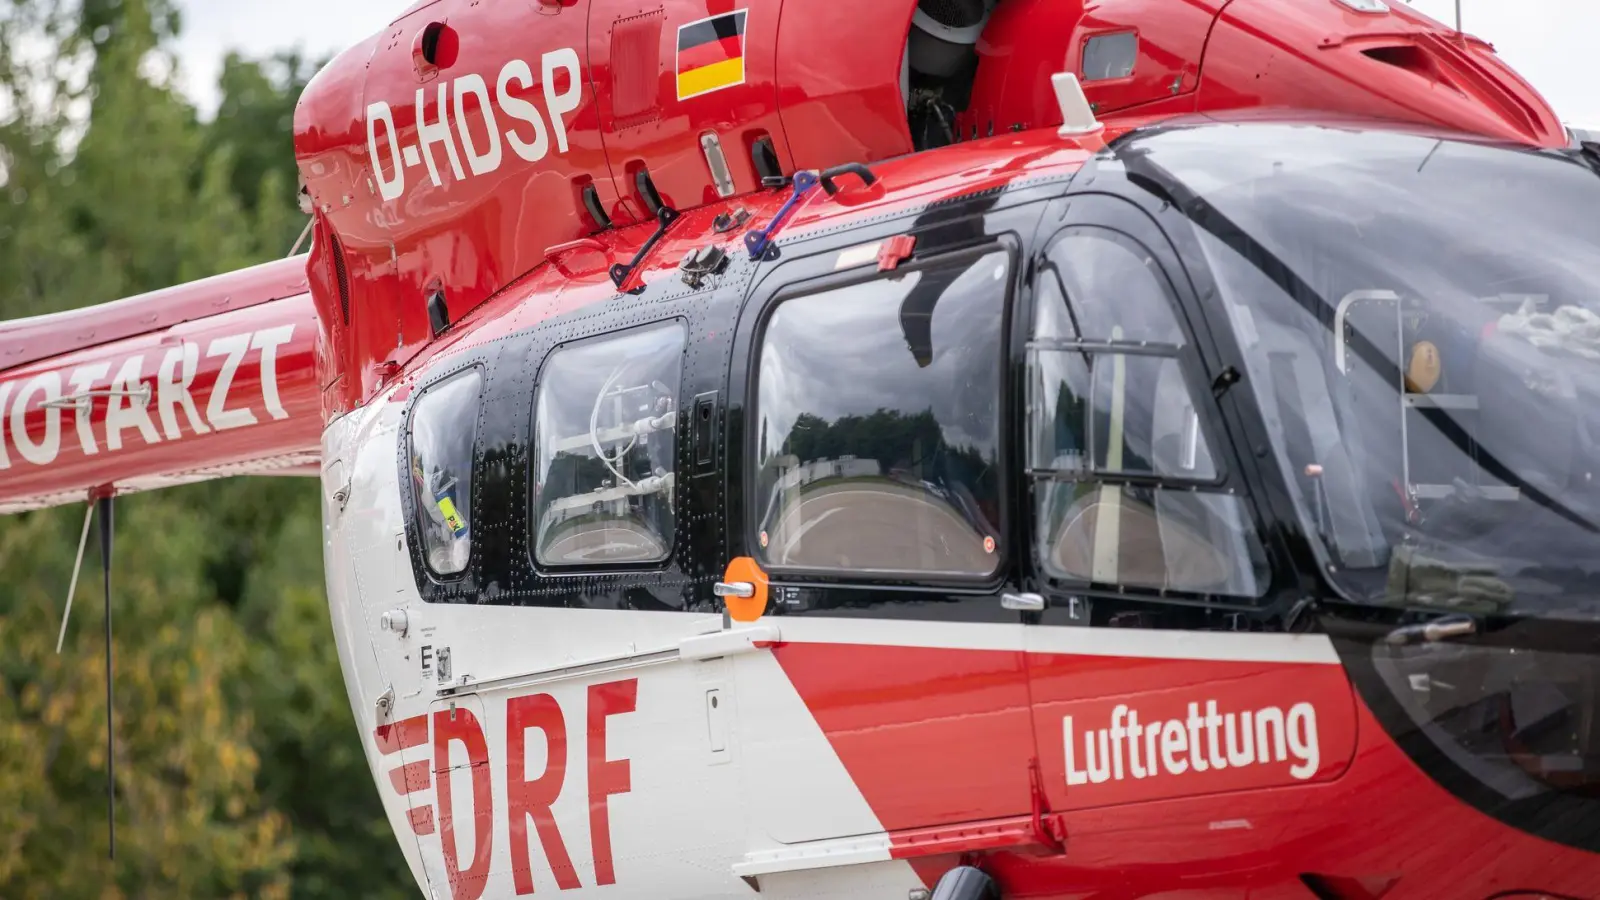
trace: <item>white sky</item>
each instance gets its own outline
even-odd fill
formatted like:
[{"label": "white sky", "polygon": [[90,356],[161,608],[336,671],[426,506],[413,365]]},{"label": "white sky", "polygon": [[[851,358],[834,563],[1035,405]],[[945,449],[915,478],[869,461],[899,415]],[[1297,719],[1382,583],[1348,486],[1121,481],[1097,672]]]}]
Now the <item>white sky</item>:
[{"label": "white sky", "polygon": [[[208,114],[215,104],[215,81],[224,52],[233,47],[256,56],[297,45],[312,53],[337,51],[357,42],[380,29],[411,4],[411,0],[180,0],[186,21],[180,48],[183,86]],[[1588,62],[1600,42],[1600,3],[1593,0],[1460,0],[1464,29],[1495,44],[1499,54],[1545,95],[1564,119],[1573,124],[1600,126],[1600,90],[1595,89]],[[1412,6],[1447,23],[1454,22],[1455,0],[1412,0]]]},{"label": "white sky", "polygon": [[[413,4],[413,0],[179,0],[184,23],[178,46],[181,85],[208,116],[217,103],[216,84],[224,54],[233,48],[255,57],[298,46],[309,55],[330,55],[362,41],[382,28]],[[531,5],[533,0],[516,0]]]}]

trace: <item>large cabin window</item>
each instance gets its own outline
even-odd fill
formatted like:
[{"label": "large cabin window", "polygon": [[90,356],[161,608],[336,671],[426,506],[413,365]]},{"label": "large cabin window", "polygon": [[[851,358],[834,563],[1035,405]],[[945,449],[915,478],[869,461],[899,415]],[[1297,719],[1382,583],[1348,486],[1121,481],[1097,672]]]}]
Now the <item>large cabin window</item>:
[{"label": "large cabin window", "polygon": [[674,496],[679,412],[686,337],[682,324],[671,322],[608,335],[559,348],[547,360],[540,380],[535,417],[536,449],[535,497],[536,559],[543,566],[595,566],[660,563],[671,555],[675,534]]},{"label": "large cabin window", "polygon": [[911,577],[990,578],[1001,561],[999,458],[1003,363],[1002,332],[1011,268],[1008,252],[993,250],[949,255],[881,277],[783,300],[774,308],[761,339],[756,408],[756,541],[760,560],[773,569]]},{"label": "large cabin window", "polygon": [[1136,242],[1117,233],[1095,228],[1074,228],[1053,242],[1038,281],[1032,339],[1028,349],[1029,469],[1033,475],[1039,557],[1046,573],[1064,580],[1202,594],[1260,596],[1269,580],[1265,554],[1242,499],[1223,490],[1211,439],[1184,374],[1182,355],[1184,340],[1169,285],[1155,260]]},{"label": "large cabin window", "polygon": [[471,555],[472,498],[474,457],[482,382],[481,370],[474,368],[449,377],[428,388],[416,402],[410,418],[410,467],[420,545],[427,565],[433,575],[447,579],[465,572]]}]

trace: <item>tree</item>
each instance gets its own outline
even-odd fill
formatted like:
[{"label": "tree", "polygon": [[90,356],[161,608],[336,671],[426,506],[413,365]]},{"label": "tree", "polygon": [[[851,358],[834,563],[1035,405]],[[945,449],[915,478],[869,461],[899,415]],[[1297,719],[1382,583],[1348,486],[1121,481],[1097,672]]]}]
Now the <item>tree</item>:
[{"label": "tree", "polygon": [[[0,897],[281,897],[416,896],[406,866],[380,863],[399,854],[367,767],[339,672],[322,583],[318,488],[310,480],[245,478],[118,499],[113,584],[117,859],[107,861],[104,657],[97,553],[88,553],[63,653],[53,648],[84,509],[68,507],[0,519]],[[223,103],[215,121],[205,123],[160,74],[171,69],[166,47],[181,26],[172,0],[12,0],[0,9],[0,319],[94,304],[282,256],[305,222],[296,207],[290,118],[312,66],[292,53],[257,61],[230,56],[222,76]]]},{"label": "tree", "polygon": [[105,799],[106,739],[102,605],[79,597],[61,656],[53,651],[62,602],[61,581],[38,576],[70,571],[77,524],[67,510],[33,513],[11,520],[0,534],[0,571],[40,574],[0,585],[0,634],[6,645],[5,691],[0,696],[0,744],[7,750],[0,765],[0,835],[0,894],[9,897],[175,896],[289,896],[287,865],[293,852],[282,812],[263,807],[253,786],[260,766],[250,711],[227,703],[227,687],[246,673],[248,642],[228,612],[213,604],[192,560],[205,540],[204,524],[173,503],[123,504],[120,529],[126,535],[162,535],[160,540],[125,539],[115,555],[113,598],[117,630],[112,669],[117,691],[114,717],[119,863],[109,862]]}]

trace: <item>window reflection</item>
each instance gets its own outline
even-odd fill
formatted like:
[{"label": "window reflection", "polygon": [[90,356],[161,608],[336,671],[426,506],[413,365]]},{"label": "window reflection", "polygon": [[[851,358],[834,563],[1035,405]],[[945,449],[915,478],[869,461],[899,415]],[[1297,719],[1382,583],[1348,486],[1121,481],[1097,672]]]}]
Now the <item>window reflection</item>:
[{"label": "window reflection", "polygon": [[[1033,334],[1028,356],[1029,466],[1034,473],[1039,556],[1047,572],[1059,578],[1122,586],[1222,595],[1261,596],[1270,578],[1264,552],[1243,502],[1234,496],[1195,491],[1193,483],[1215,481],[1220,473],[1177,354],[1184,338],[1174,313],[1175,303],[1159,264],[1133,240],[1095,227],[1064,231],[1047,252],[1052,265],[1040,273]],[[1129,475],[1183,483],[1183,489],[1118,483]]]},{"label": "window reflection", "polygon": [[1264,551],[1255,537],[1241,499],[1229,495],[1089,482],[1055,481],[1038,485],[1041,556],[1048,570],[1060,577],[1098,583],[1218,595],[1259,596],[1270,578]]},{"label": "window reflection", "polygon": [[1362,599],[1503,614],[1600,616],[1594,585],[1600,582],[1600,236],[1594,205],[1600,189],[1594,170],[1564,157],[1407,136],[1273,128],[1234,148],[1187,146],[1193,135],[1152,151],[1162,164],[1198,186],[1224,226],[1207,219],[1195,231],[1248,367],[1253,390],[1308,532],[1325,543],[1340,586]]},{"label": "window reflection", "polygon": [[1063,287],[1070,306],[1049,305],[1051,319],[1039,321],[1039,337],[1078,337],[1093,341],[1119,340],[1180,345],[1184,342],[1164,272],[1147,250],[1122,234],[1092,226],[1080,226],[1068,229],[1054,241],[1047,252],[1050,273],[1062,282],[1048,287],[1059,300]]},{"label": "window reflection", "polygon": [[545,566],[660,562],[671,554],[675,532],[674,493],[680,386],[685,338],[682,325],[671,323],[605,337],[556,350],[546,362],[540,383],[536,413],[536,559]]},{"label": "window reflection", "polygon": [[428,389],[418,400],[412,412],[410,466],[417,521],[425,561],[434,575],[453,576],[465,571],[470,557],[471,543],[473,455],[477,426],[482,375],[476,368],[451,377]]},{"label": "window reflection", "polygon": [[1000,556],[998,459],[1002,360],[1001,333],[1010,268],[1008,256],[1000,250],[975,257],[965,254],[884,278],[784,301],[774,312],[762,338],[757,401],[757,522],[759,553],[766,563],[777,567],[951,576],[987,576],[996,570]]},{"label": "window reflection", "polygon": [[1037,349],[1031,355],[1034,376],[1030,381],[1030,407],[1034,412],[1031,468],[1131,475],[1150,475],[1201,481],[1213,481],[1218,474],[1177,358],[1079,350]]}]

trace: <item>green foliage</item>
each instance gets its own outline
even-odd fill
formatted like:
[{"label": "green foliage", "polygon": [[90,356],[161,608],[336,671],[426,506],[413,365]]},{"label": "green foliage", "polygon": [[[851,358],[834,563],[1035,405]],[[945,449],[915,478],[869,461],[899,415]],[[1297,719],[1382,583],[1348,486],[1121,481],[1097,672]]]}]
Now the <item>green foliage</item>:
[{"label": "green foliage", "polygon": [[[118,499],[113,582],[117,856],[107,860],[104,599],[93,535],[61,655],[54,648],[84,509],[73,507],[0,518],[0,898],[145,896],[307,898],[416,896],[365,761],[337,660],[324,592],[317,486],[306,479],[242,479]],[[305,223],[296,206],[291,124],[295,101],[316,66],[291,53],[260,61],[230,55],[221,78],[222,104],[214,121],[202,123],[187,100],[154,75],[180,23],[173,0],[5,0],[0,3],[0,319],[94,304],[283,256]]]}]

